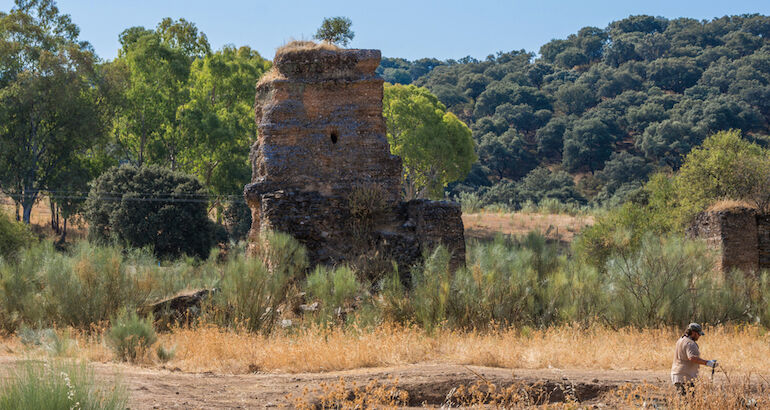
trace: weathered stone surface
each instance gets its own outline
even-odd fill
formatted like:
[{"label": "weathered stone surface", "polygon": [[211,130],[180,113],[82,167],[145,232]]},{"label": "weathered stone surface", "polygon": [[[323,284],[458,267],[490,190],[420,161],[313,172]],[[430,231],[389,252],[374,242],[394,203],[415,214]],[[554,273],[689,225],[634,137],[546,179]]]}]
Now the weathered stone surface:
[{"label": "weathered stone surface", "polygon": [[164,330],[173,324],[185,324],[199,317],[202,303],[208,299],[217,289],[203,289],[184,292],[178,294],[174,296],[152,303],[141,308],[140,312],[143,316],[152,314],[155,320],[156,326]]},{"label": "weathered stone surface", "polygon": [[[453,253],[452,265],[456,267],[464,264],[465,248],[460,208],[457,204],[424,200],[401,202],[401,159],[390,154],[382,111],[383,81],[374,74],[381,58],[379,50],[339,50],[303,49],[284,52],[274,58],[275,73],[258,85],[255,107],[259,136],[251,149],[252,182],[245,187],[244,194],[252,210],[253,221],[251,238],[256,238],[259,231],[266,229],[288,232],[307,247],[311,265],[351,263],[360,268],[361,261],[395,260],[403,273],[421,258],[422,253],[439,244],[447,246]],[[354,204],[356,192],[378,193],[369,208]]]},{"label": "weathered stone surface", "polygon": [[[739,269],[745,272],[756,272],[760,266],[760,235],[759,222],[761,218],[753,208],[737,207],[723,210],[703,212],[697,216],[688,230],[690,236],[704,239],[711,248],[719,250],[718,267],[721,271],[727,273],[735,269]],[[770,238],[765,238],[761,241],[766,247],[770,242]]]},{"label": "weathered stone surface", "polygon": [[280,189],[295,189],[305,191],[316,191],[327,196],[346,194],[353,186],[377,186],[385,192],[388,201],[397,202],[400,196],[401,159],[390,154],[382,112],[383,80],[375,76],[371,65],[379,61],[379,50],[304,50],[277,55],[275,61],[276,70],[288,77],[279,77],[258,85],[255,107],[259,130],[259,137],[252,147],[251,156],[253,175],[252,183],[246,187],[247,198],[253,202],[261,194]]},{"label": "weathered stone surface", "polygon": [[459,204],[445,201],[414,200],[407,203],[408,213],[408,221],[413,221],[415,234],[422,247],[430,249],[440,244],[448,248],[452,253],[451,265],[455,267],[464,266],[465,258],[465,249],[464,228],[462,220],[462,212]]}]

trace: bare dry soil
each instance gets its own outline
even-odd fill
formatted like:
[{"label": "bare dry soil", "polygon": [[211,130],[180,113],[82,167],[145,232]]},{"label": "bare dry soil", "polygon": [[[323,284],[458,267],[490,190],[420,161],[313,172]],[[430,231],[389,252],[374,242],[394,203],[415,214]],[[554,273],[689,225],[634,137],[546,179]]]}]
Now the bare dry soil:
[{"label": "bare dry soil", "polygon": [[[236,375],[207,373],[186,373],[169,369],[154,369],[115,363],[93,363],[97,380],[110,380],[117,378],[128,387],[131,409],[168,409],[179,408],[192,409],[233,408],[248,409],[292,406],[292,397],[303,397],[312,404],[321,393],[320,386],[324,383],[331,385],[344,380],[347,386],[364,386],[374,380],[389,386],[395,385],[409,394],[409,405],[416,407],[440,407],[451,390],[461,385],[469,386],[477,382],[490,382],[501,388],[512,385],[529,386],[535,394],[539,394],[543,402],[561,402],[568,396],[590,407],[614,406],[609,392],[625,384],[640,385],[644,383],[667,385],[668,373],[663,371],[607,370],[512,369],[429,363],[382,368],[369,368],[323,373],[257,373]],[[21,359],[11,356],[0,356],[0,377],[8,377]],[[721,382],[719,374],[716,381]]]}]

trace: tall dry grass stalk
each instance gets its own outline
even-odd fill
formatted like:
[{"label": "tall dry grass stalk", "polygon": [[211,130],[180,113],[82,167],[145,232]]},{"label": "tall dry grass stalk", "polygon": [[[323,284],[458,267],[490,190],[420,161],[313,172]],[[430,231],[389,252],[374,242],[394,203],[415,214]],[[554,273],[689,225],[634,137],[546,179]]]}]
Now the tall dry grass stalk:
[{"label": "tall dry grass stalk", "polygon": [[[271,372],[321,372],[369,367],[382,367],[425,362],[536,369],[543,368],[614,370],[650,370],[665,371],[670,368],[674,345],[681,332],[672,328],[639,330],[632,328],[614,330],[602,327],[559,326],[541,330],[519,329],[495,330],[482,332],[437,330],[430,334],[418,328],[385,324],[368,330],[314,327],[276,332],[268,336],[212,326],[201,326],[193,329],[179,328],[159,336],[160,345],[176,347],[176,354],[165,366],[191,372],[244,373],[256,371]],[[763,328],[752,326],[721,326],[706,329],[707,334],[699,342],[703,357],[718,359],[723,369],[733,374],[750,373],[767,373],[770,366],[770,336]],[[98,361],[115,360],[100,336],[90,333],[80,333],[76,336],[78,349],[72,355]],[[16,352],[20,352],[19,343],[13,338],[2,341]],[[149,361],[144,364],[161,366],[160,362]]]}]

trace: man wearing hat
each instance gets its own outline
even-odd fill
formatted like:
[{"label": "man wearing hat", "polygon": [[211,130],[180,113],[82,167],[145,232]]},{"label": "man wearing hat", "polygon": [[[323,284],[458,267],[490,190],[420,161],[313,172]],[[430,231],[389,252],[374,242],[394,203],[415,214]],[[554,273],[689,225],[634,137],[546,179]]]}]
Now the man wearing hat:
[{"label": "man wearing hat", "polygon": [[716,360],[705,360],[700,357],[699,347],[696,342],[704,333],[701,326],[696,323],[690,323],[685,331],[685,334],[677,341],[675,351],[671,374],[672,381],[681,395],[685,395],[688,389],[694,386],[693,380],[697,377],[699,365],[705,365],[714,368],[718,365]]}]

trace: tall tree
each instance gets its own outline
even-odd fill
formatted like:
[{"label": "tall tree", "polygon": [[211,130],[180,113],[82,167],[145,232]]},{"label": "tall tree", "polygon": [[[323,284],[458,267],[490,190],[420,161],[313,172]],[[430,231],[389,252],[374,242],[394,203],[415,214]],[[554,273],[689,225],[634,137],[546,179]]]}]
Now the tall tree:
[{"label": "tall tree", "polygon": [[148,163],[158,164],[174,168],[178,166],[180,152],[183,148],[177,109],[187,102],[187,85],[191,64],[209,54],[210,48],[204,34],[199,33],[195,25],[182,19],[177,22],[167,18],[161,21],[155,31],[135,26],[125,30],[120,35],[121,48],[118,59],[112,63],[111,70],[122,90],[118,99],[114,127],[118,145],[122,148],[124,158],[139,166]]},{"label": "tall tree", "polygon": [[194,62],[191,71],[189,85],[189,101],[179,108],[177,115],[179,119],[184,150],[180,151],[179,160],[182,169],[197,176],[210,190],[219,195],[239,193],[250,178],[248,156],[250,144],[256,139],[256,127],[253,108],[254,96],[254,86],[261,75],[269,69],[270,63],[249,47],[236,48],[228,46],[216,52]]},{"label": "tall tree", "polygon": [[394,85],[386,84],[384,92],[383,111],[387,126],[387,135],[392,153],[402,158],[404,170],[404,184],[407,199],[423,197],[442,198],[444,187],[449,183],[466,177],[477,158],[470,129],[453,114],[432,94],[427,89],[409,85]]},{"label": "tall tree", "polygon": [[42,190],[50,189],[60,169],[101,141],[104,129],[97,102],[98,98],[94,67],[96,59],[89,44],[78,40],[79,30],[68,15],[61,15],[53,0],[16,0],[14,8],[7,14],[0,14],[0,188],[23,207],[23,222],[29,224],[32,207]]}]

